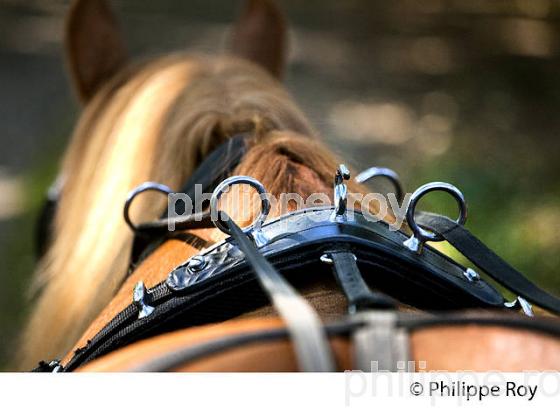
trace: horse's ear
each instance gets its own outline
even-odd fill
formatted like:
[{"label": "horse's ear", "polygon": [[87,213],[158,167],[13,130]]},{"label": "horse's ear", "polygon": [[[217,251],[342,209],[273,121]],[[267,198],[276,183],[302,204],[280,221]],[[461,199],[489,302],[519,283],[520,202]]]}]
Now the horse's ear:
[{"label": "horse's ear", "polygon": [[76,0],[72,5],[67,17],[65,37],[65,44],[70,74],[77,92],[82,102],[87,102],[105,81],[116,73],[126,63],[127,54],[123,39],[114,16],[109,6],[105,0]]},{"label": "horse's ear", "polygon": [[283,15],[273,2],[272,0],[247,0],[244,9],[234,27],[232,38],[232,49],[233,53],[256,63],[262,66],[278,78],[283,72],[286,55],[286,25]]}]

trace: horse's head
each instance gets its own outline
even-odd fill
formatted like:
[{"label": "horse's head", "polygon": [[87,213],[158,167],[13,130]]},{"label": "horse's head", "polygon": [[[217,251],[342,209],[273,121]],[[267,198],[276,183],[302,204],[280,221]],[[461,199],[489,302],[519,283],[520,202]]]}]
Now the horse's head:
[{"label": "horse's head", "polygon": [[[129,62],[123,39],[111,10],[104,0],[77,0],[68,15],[65,43],[72,82],[84,107],[77,124],[60,170],[61,193],[52,229],[52,241],[39,265],[35,285],[38,294],[35,309],[22,340],[22,365],[28,367],[41,358],[60,356],[68,350],[120,287],[127,273],[133,235],[122,219],[122,206],[129,190],[150,179],[178,189],[208,153],[226,139],[240,133],[250,134],[251,148],[234,173],[251,175],[259,179],[271,193],[296,192],[305,196],[315,192],[330,191],[336,159],[313,138],[314,130],[279,82],[285,58],[285,25],[280,12],[268,0],[249,0],[233,31],[230,55],[203,56],[180,53],[137,62]],[[133,219],[156,219],[166,207],[165,201],[150,197],[148,201],[140,198],[133,208]],[[219,233],[209,233],[209,240],[219,239]]]}]

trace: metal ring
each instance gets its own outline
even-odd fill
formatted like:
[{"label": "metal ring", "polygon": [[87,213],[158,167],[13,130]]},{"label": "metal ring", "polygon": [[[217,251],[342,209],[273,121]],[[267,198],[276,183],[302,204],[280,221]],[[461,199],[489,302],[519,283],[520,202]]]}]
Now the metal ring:
[{"label": "metal ring", "polygon": [[145,182],[133,189],[128,195],[124,205],[123,213],[124,219],[128,226],[135,232],[138,230],[137,226],[131,221],[129,211],[133,201],[138,195],[144,192],[149,191],[154,191],[164,193],[168,195],[174,192],[167,186],[159,183],[153,182]]},{"label": "metal ring", "polygon": [[218,203],[220,198],[227,188],[234,185],[243,184],[249,185],[255,189],[261,198],[261,212],[251,225],[243,229],[244,232],[248,232],[254,229],[259,230],[269,214],[271,207],[270,202],[267,196],[267,192],[263,185],[257,180],[248,176],[232,176],[221,182],[214,190],[210,200],[210,208],[213,222],[216,227],[226,234],[230,234],[230,231],[226,224],[221,220],[220,213],[218,209]]},{"label": "metal ring", "polygon": [[399,177],[397,173],[393,170],[389,168],[379,167],[371,167],[361,172],[355,177],[355,181],[359,183],[364,183],[369,180],[373,178],[380,177],[384,177],[388,179],[392,184],[394,186],[397,199],[400,203],[404,198],[404,189],[402,185]]},{"label": "metal ring", "polygon": [[430,241],[443,241],[444,239],[441,235],[424,229],[417,224],[414,219],[416,205],[423,196],[432,191],[443,191],[452,195],[456,200],[459,206],[460,214],[456,222],[461,225],[465,224],[467,217],[467,206],[465,198],[461,191],[452,184],[440,182],[431,182],[420,187],[411,195],[409,204],[406,213],[406,219],[409,226],[415,235],[421,242]]}]

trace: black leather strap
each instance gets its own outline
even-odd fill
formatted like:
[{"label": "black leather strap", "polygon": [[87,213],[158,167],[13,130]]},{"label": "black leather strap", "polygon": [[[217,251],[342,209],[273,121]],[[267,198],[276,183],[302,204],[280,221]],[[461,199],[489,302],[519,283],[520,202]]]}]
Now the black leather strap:
[{"label": "black leather strap", "polygon": [[[212,193],[216,186],[230,175],[231,173],[239,164],[247,151],[247,142],[248,134],[238,134],[228,139],[208,155],[197,168],[190,177],[179,192],[186,194],[194,201],[196,192],[196,186],[200,184],[202,193]],[[184,214],[184,208],[181,203],[177,203],[176,214],[180,215]],[[202,209],[206,208],[207,204],[203,204]],[[164,218],[168,216],[166,211]]]},{"label": "black leather strap", "polygon": [[396,309],[398,304],[393,298],[380,292],[372,291],[364,280],[357,265],[357,258],[351,251],[342,249],[337,249],[332,251],[326,252],[324,256],[327,256],[332,264],[333,272],[338,283],[344,292],[348,302],[349,313],[352,314],[365,309]]},{"label": "black leather strap", "polygon": [[[201,193],[211,193],[220,182],[229,176],[247,152],[247,144],[248,134],[238,134],[228,139],[220,145],[205,158],[179,192],[186,194],[195,202],[197,191]],[[160,219],[144,223],[138,225],[131,252],[131,269],[150,253],[150,244],[162,239],[169,233],[168,227],[170,222],[174,222],[176,230],[184,230],[210,228],[214,226],[207,211],[203,211],[197,214],[186,215],[183,201],[178,201],[175,206],[175,214],[180,216],[174,217],[170,221],[167,209]],[[200,209],[208,208],[208,203],[202,203]],[[199,191],[195,188],[200,185]]]},{"label": "black leather strap", "polygon": [[211,216],[209,211],[204,211],[199,213],[169,218],[160,219],[139,224],[137,228],[137,233],[141,235],[144,234],[150,236],[162,234],[169,232],[169,225],[173,224],[175,230],[188,230],[209,228],[213,228],[215,227],[210,217]]},{"label": "black leather strap", "polygon": [[466,229],[449,218],[441,215],[423,212],[416,214],[416,220],[419,225],[441,235],[459,251],[479,268],[507,289],[535,304],[560,315],[560,299],[548,293],[537,286],[497,255]]}]

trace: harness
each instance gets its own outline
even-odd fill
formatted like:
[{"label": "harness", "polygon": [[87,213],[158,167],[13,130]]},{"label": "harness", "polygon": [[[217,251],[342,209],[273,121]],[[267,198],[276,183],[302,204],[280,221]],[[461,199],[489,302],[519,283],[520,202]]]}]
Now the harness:
[{"label": "harness", "polygon": [[[179,329],[223,321],[271,303],[286,324],[286,328],[240,335],[170,352],[138,365],[134,370],[158,371],[171,369],[179,364],[214,352],[263,340],[288,338],[292,341],[300,369],[314,371],[334,370],[335,366],[328,341],[332,336],[345,335],[353,340],[356,368],[369,371],[372,360],[376,360],[380,370],[397,370],[396,363],[410,360],[408,333],[414,329],[436,326],[472,323],[482,325],[521,328],[560,337],[560,325],[555,318],[530,318],[519,315],[464,315],[450,312],[470,308],[507,312],[520,310],[532,317],[532,303],[560,315],[560,299],[542,290],[494,253],[464,227],[468,209],[462,193],[453,185],[442,183],[426,184],[412,193],[405,217],[411,232],[396,230],[384,220],[373,220],[364,212],[347,209],[346,181],[350,176],[346,167],[341,166],[334,172],[334,205],[294,211],[270,221],[266,220],[270,206],[261,183],[249,177],[227,177],[246,153],[246,137],[240,135],[230,139],[215,150],[198,168],[182,190],[193,198],[196,184],[202,184],[203,192],[214,191],[205,211],[171,219],[166,213],[160,220],[138,225],[133,224],[128,215],[129,206],[140,193],[150,190],[171,193],[169,188],[153,183],[144,184],[133,191],[125,204],[125,219],[136,233],[131,260],[134,267],[170,236],[168,225],[172,221],[179,230],[217,227],[229,235],[227,239],[208,248],[176,267],[163,282],[147,290],[142,282],[137,283],[129,306],[119,313],[85,346],[77,350],[63,369],[58,362],[41,363],[37,371],[72,371],[99,357],[140,340]],[[347,299],[349,314],[340,322],[323,325],[310,305],[296,290],[301,283],[313,279],[319,280],[332,273]],[[217,206],[223,191],[234,184],[250,184],[261,194],[261,213],[249,228],[242,229]],[[414,211],[421,196],[439,190],[450,193],[459,203],[460,217],[455,221],[441,215]],[[446,240],[478,269],[503,287],[518,295],[513,302],[508,302],[499,290],[472,268],[464,266],[425,243]],[[395,185],[398,198],[404,192],[394,172],[383,168],[371,168],[357,177],[359,182],[376,177],[389,178]],[[396,310],[398,303],[413,306],[430,313],[403,313]],[[180,214],[185,211],[179,207],[175,210]],[[215,172],[216,164],[223,164]]]}]

